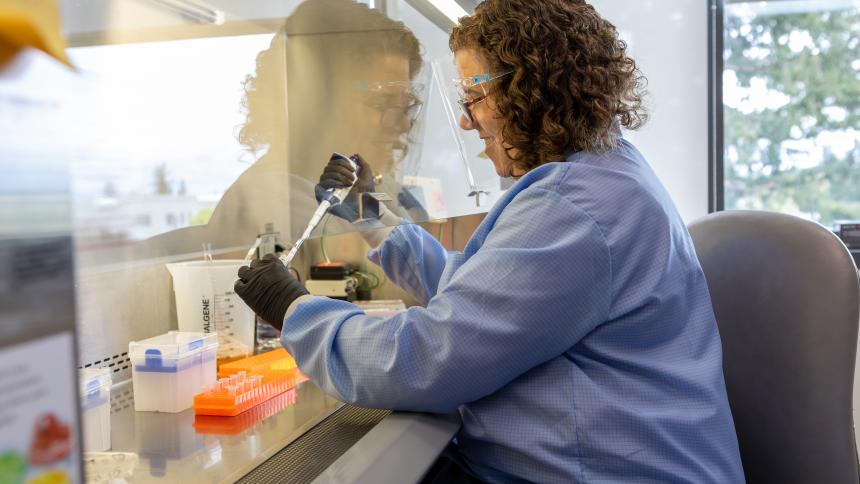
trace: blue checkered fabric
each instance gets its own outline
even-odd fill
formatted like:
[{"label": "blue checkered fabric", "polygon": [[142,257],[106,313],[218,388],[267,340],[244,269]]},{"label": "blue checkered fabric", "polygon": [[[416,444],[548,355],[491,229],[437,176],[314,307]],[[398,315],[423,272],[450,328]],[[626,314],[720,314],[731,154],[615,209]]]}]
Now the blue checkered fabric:
[{"label": "blue checkered fabric", "polygon": [[392,318],[371,317],[346,302],[317,297],[298,303],[285,322],[281,340],[305,372],[326,391],[359,406],[430,412],[460,411],[464,424],[457,438],[459,452],[477,476],[492,482],[651,482],[732,483],[744,480],[723,378],[721,346],[706,283],[684,223],[653,171],[634,146],[622,139],[616,149],[602,154],[577,153],[565,161],[539,166],[518,181],[491,210],[461,253],[447,253],[431,235],[416,225],[401,225],[368,257],[382,266],[389,277],[424,303]]}]

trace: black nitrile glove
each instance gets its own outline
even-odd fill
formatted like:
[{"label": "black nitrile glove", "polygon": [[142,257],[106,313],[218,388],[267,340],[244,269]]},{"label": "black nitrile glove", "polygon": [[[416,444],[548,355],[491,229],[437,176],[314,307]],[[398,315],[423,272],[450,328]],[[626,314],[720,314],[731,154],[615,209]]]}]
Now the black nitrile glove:
[{"label": "black nitrile glove", "polygon": [[234,286],[234,290],[251,309],[261,318],[279,330],[282,328],[285,315],[288,308],[298,297],[309,294],[307,290],[279,259],[275,254],[268,254],[260,260],[253,261],[250,266],[241,266],[238,272],[239,279]]},{"label": "black nitrile glove", "polygon": [[[375,188],[371,166],[358,154],[351,157],[359,166],[359,174],[355,184],[346,199],[341,203],[328,210],[335,215],[350,222],[357,220],[359,216],[358,209],[358,198],[362,193],[373,192]],[[333,188],[342,188],[350,185],[354,177],[353,169],[348,162],[339,156],[333,155],[320,177],[319,184],[315,186],[315,193],[318,203],[322,200],[326,190]],[[365,218],[374,217],[378,214],[378,205],[369,202],[363,211],[370,212],[363,214]],[[371,197],[365,197],[365,201]]]}]

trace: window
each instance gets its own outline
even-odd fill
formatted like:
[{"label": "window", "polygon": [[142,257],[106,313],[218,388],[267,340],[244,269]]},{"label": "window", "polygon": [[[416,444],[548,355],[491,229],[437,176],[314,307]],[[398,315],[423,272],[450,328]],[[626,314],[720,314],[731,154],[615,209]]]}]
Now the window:
[{"label": "window", "polygon": [[829,226],[841,219],[860,219],[860,9],[854,0],[809,1],[805,0],[761,1],[728,1],[723,5],[722,30],[722,56],[717,61],[717,83],[717,109],[722,109],[722,123],[717,119],[717,128],[722,128],[722,149],[717,145],[716,189],[721,191],[722,201],[714,208],[771,210],[797,215]]}]

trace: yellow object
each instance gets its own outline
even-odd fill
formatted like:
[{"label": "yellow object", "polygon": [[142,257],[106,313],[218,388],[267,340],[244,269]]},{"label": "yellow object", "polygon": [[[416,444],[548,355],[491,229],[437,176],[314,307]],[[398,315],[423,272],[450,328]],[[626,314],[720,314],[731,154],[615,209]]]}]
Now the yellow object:
[{"label": "yellow object", "polygon": [[59,470],[52,470],[40,474],[28,480],[26,484],[70,484],[71,480],[69,476],[65,471]]},{"label": "yellow object", "polygon": [[57,0],[0,0],[0,69],[8,63],[22,50],[26,48],[34,48],[42,51],[69,66],[73,67],[65,53],[66,43],[60,31],[60,17]]}]

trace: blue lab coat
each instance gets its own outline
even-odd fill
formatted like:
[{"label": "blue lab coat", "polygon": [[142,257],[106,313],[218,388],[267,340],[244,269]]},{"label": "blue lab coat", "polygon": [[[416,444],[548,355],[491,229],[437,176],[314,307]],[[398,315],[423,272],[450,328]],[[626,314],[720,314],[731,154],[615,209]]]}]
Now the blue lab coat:
[{"label": "blue lab coat", "polygon": [[447,253],[429,233],[414,225],[399,225],[369,257],[423,304],[391,318],[369,317],[350,303],[319,297],[304,297],[291,306],[282,329],[282,344],[294,355],[301,370],[332,395],[359,406],[431,412],[460,411],[464,423],[457,439],[459,452],[475,474],[489,481],[582,482],[651,482],[736,483],[744,479],[722,371],[721,345],[706,282],[682,219],[649,165],[630,143],[622,139],[614,150],[601,154],[582,153],[533,169],[504,194],[475,232],[462,253]]}]

